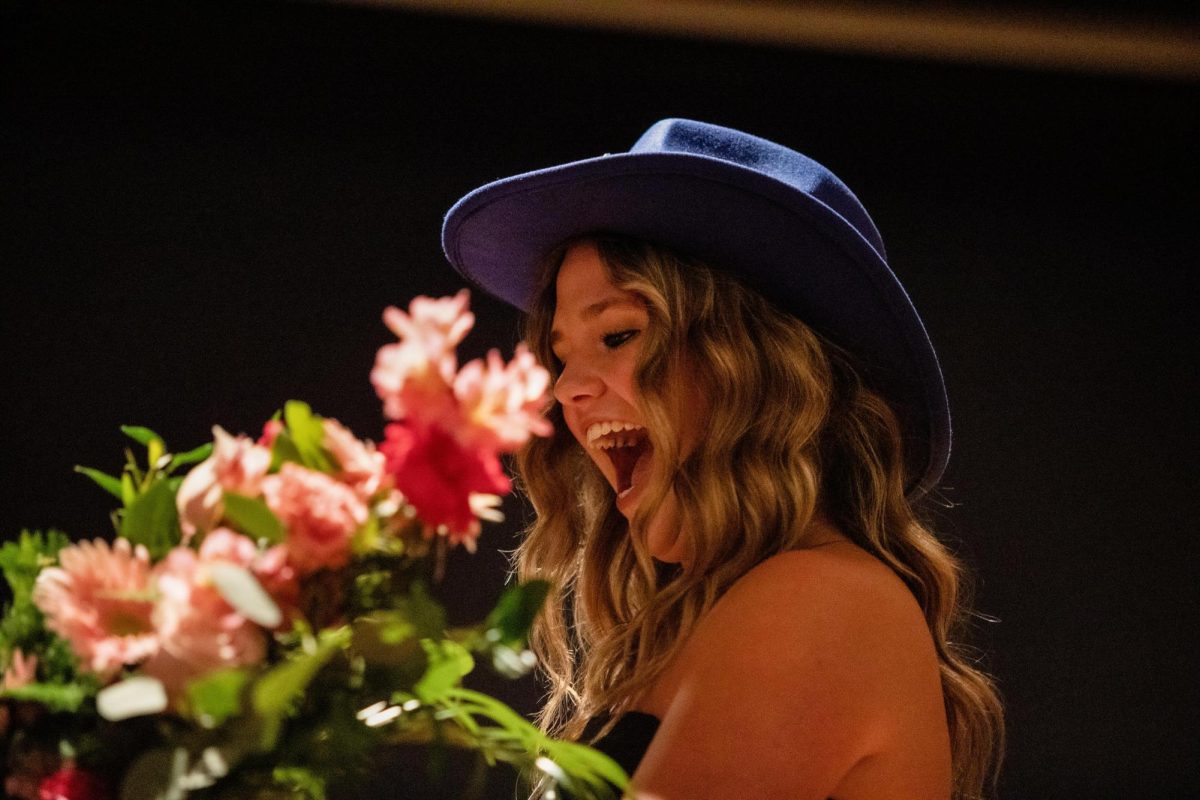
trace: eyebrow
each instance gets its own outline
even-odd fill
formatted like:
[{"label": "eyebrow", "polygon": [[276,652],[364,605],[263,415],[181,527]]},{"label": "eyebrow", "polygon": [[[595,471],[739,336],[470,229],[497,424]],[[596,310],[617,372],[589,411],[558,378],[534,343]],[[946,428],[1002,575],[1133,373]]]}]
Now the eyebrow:
[{"label": "eyebrow", "polygon": [[[612,295],[586,306],[581,313],[581,317],[585,320],[591,319],[602,313],[610,307],[623,304],[636,305],[629,299],[620,295]],[[563,338],[562,331],[555,330],[551,332],[550,341],[551,347]]]}]

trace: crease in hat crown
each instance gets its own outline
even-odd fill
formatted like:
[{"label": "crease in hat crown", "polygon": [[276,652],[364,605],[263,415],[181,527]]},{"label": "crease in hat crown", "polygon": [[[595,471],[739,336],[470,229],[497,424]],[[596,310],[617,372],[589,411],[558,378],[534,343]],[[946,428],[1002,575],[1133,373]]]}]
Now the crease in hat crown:
[{"label": "crease in hat crown", "polygon": [[760,137],[714,124],[679,118],[667,118],[656,123],[646,130],[630,149],[629,153],[658,152],[683,153],[719,159],[773,177],[821,201],[840,217],[870,245],[886,261],[886,253],[881,235],[856,195],[831,171],[815,160],[796,151]]},{"label": "crease in hat crown", "polygon": [[532,300],[537,274],[547,254],[573,236],[603,232],[620,233],[670,247],[734,273],[772,301],[856,355],[874,387],[888,397],[903,419],[913,497],[923,494],[936,483],[948,461],[951,439],[950,415],[939,363],[923,324],[905,290],[888,265],[881,236],[859,199],[834,173],[810,157],[760,137],[709,123],[671,117],[651,125],[628,151],[574,161],[493,181],[466,194],[447,213],[443,227],[443,249],[456,269],[487,292],[525,311]]}]

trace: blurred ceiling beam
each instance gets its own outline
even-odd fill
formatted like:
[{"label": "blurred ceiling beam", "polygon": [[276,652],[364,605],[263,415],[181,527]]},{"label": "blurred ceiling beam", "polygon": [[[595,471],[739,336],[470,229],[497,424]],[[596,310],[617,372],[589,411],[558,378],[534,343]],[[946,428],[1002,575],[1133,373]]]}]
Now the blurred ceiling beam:
[{"label": "blurred ceiling beam", "polygon": [[754,0],[522,0],[344,0],[349,3],[524,22],[797,47],[868,55],[1092,73],[1119,74],[1190,81],[1200,80],[1200,28],[1156,24],[1143,19],[1115,17],[1102,21],[1066,15],[1016,11],[995,11],[818,2],[769,2]]}]

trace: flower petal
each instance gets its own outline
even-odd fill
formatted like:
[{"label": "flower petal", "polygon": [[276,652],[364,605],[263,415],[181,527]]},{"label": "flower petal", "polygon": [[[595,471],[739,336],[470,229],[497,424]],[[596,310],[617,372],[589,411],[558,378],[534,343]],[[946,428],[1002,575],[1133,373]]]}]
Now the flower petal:
[{"label": "flower petal", "polygon": [[97,710],[101,716],[110,721],[117,721],[133,717],[162,712],[168,707],[167,695],[162,683],[157,679],[145,676],[135,676],[100,690],[96,697]]},{"label": "flower petal", "polygon": [[232,608],[246,618],[266,628],[274,628],[280,624],[282,617],[280,609],[251,572],[244,567],[229,562],[216,562],[208,566],[209,575],[221,596]]}]

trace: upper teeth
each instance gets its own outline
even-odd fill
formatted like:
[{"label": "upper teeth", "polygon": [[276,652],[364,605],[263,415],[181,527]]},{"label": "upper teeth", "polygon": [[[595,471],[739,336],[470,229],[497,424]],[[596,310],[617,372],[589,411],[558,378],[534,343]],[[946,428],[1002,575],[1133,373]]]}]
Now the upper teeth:
[{"label": "upper teeth", "polygon": [[645,430],[644,426],[632,423],[620,421],[606,421],[592,424],[587,430],[586,435],[588,446],[599,449],[607,449],[619,446],[628,446],[633,444],[637,437],[622,437],[618,436],[602,439],[612,433],[619,433],[623,431],[636,431]]}]

